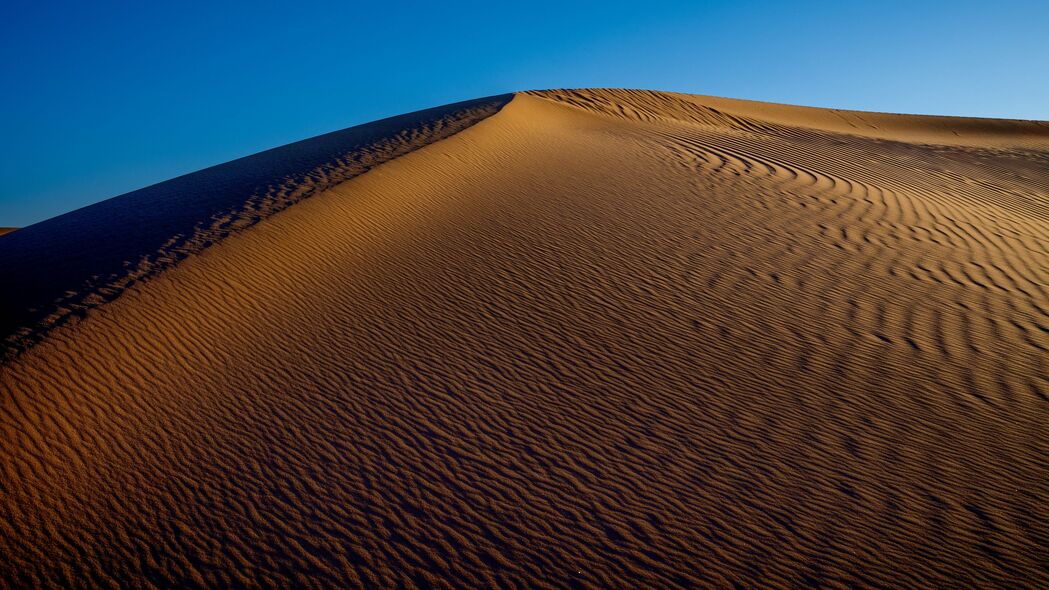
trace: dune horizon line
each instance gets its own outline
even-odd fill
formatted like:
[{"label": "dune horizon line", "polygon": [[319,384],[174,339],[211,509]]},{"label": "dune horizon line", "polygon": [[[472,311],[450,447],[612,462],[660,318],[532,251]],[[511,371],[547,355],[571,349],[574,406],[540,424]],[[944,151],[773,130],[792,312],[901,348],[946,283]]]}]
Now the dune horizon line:
[{"label": "dune horizon line", "polygon": [[[637,88],[600,87],[586,88],[556,88],[512,91],[500,96],[508,96],[519,94],[567,91],[591,91],[660,92],[724,101],[800,109],[808,109],[822,111],[907,117],[913,117],[965,121],[996,121],[1026,124],[1032,123],[1044,127],[1049,127],[1049,120],[959,115],[948,115],[932,113],[919,113],[873,110],[869,111],[827,106],[818,106],[753,99],[727,97],[672,91],[661,91]],[[159,181],[110,197],[21,226],[0,226],[0,235],[23,227],[27,227],[89,207],[103,201],[139,191],[168,181],[198,173],[209,169],[272,150],[310,140],[321,136],[313,136],[234,158],[230,160],[183,173],[168,179]],[[397,116],[392,116],[383,119],[359,124],[347,129],[365,126]]]}]

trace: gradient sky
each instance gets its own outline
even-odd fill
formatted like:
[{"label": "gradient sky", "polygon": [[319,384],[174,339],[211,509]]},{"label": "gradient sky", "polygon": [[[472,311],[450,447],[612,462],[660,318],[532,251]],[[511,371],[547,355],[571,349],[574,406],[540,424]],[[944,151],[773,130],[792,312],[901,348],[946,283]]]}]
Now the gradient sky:
[{"label": "gradient sky", "polygon": [[48,2],[8,1],[0,10],[0,226],[24,226],[130,190],[288,142],[384,117],[465,99],[524,89],[563,87],[626,87],[668,90],[816,106],[897,112],[1036,119],[1049,119],[1049,2],[903,2],[853,3],[649,1],[641,2],[374,2],[169,2]]}]

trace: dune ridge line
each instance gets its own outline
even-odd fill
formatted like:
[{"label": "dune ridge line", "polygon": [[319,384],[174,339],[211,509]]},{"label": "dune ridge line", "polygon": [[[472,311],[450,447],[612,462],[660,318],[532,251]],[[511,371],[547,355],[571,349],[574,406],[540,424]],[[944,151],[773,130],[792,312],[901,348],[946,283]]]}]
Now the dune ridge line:
[{"label": "dune ridge line", "polygon": [[0,275],[15,278],[20,288],[0,291],[0,337],[4,342],[0,358],[8,358],[36,342],[50,330],[118,296],[130,286],[155,275],[231,235],[298,202],[400,156],[450,136],[497,112],[510,98],[510,94],[456,103],[372,122],[274,148],[109,199],[10,233],[0,243]]}]

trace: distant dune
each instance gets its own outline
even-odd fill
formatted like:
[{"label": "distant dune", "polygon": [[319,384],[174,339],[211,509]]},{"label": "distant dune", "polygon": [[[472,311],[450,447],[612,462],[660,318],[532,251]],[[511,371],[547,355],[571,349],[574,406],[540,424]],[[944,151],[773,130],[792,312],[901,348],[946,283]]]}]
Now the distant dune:
[{"label": "distant dune", "polygon": [[519,93],[414,113],[278,148],[112,199],[0,237],[1,323],[6,359],[0,367],[0,574],[11,586],[284,587],[1049,587],[1049,123],[863,113],[644,91],[577,90]]}]

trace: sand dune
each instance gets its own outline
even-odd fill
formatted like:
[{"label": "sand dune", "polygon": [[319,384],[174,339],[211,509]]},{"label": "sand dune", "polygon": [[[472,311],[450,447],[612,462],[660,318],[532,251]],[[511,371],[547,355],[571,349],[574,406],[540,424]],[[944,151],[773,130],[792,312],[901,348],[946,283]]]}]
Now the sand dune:
[{"label": "sand dune", "polygon": [[1049,128],[1044,123],[855,113],[654,92],[595,90],[532,92],[455,105],[342,138],[327,148],[283,148],[140,191],[0,237],[8,356],[0,372],[0,568],[12,586],[478,587],[1049,587]]},{"label": "sand dune", "polygon": [[19,277],[19,289],[0,289],[0,333],[4,338],[4,357],[23,349],[54,327],[84,315],[88,310],[112,299],[132,285],[165,270],[181,260],[301,200],[335,186],[382,163],[449,136],[494,113],[511,98],[507,95],[458,103],[394,117],[286,145],[122,195],[27,228],[0,243],[0,276]]}]

